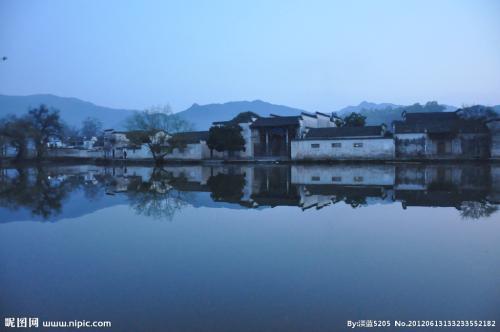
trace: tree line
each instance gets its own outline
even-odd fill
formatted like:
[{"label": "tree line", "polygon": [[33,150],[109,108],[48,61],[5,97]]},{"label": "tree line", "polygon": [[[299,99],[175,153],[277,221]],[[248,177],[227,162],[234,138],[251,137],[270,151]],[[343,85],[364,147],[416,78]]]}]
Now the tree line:
[{"label": "tree line", "polygon": [[12,147],[15,151],[15,159],[19,160],[27,158],[31,147],[32,147],[35,153],[35,159],[40,160],[46,157],[48,145],[51,139],[58,139],[65,143],[70,144],[75,140],[84,137],[89,138],[94,137],[98,137],[102,135],[102,123],[97,119],[88,117],[83,121],[80,129],[68,125],[61,120],[59,110],[53,108],[49,108],[43,104],[38,107],[32,108],[25,114],[20,116],[14,115],[8,115],[0,120],[0,155],[5,152],[7,147]]},{"label": "tree line", "polygon": [[49,139],[53,136],[60,136],[63,130],[63,125],[59,115],[59,111],[49,108],[44,105],[40,105],[39,107],[30,109],[27,114],[21,116],[11,115],[0,120],[0,139],[3,146],[12,146],[16,151],[16,159],[21,159],[26,158],[30,144],[33,144],[36,159],[41,159],[45,157]]}]

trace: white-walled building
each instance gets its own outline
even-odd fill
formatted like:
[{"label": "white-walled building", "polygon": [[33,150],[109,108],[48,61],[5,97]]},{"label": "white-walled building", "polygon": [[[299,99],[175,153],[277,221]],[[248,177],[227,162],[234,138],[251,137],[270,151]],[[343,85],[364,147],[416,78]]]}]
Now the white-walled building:
[{"label": "white-walled building", "polygon": [[310,129],[317,128],[334,128],[335,124],[332,118],[325,114],[321,113],[310,114],[308,113],[303,113],[298,116],[280,116],[272,115],[269,117],[261,117],[254,121],[250,126],[252,130],[252,142],[255,159],[282,159],[287,160],[291,158],[291,142],[295,139],[301,139]]},{"label": "white-walled building", "polygon": [[393,128],[396,151],[396,157],[399,159],[487,159],[490,154],[490,133],[487,127],[482,120],[478,120],[461,118],[457,112],[437,112],[409,113],[403,112],[403,121],[394,121]]},{"label": "white-walled building", "polygon": [[291,147],[291,159],[296,161],[317,160],[387,160],[394,159],[395,155],[394,141],[391,135],[387,133],[384,126],[367,126],[365,127],[349,127],[313,128],[309,129],[303,138],[292,140]]},{"label": "white-walled building", "polygon": [[175,160],[194,161],[198,161],[210,158],[210,151],[207,146],[206,142],[208,138],[208,131],[193,131],[189,132],[185,132],[177,133],[172,135],[178,142],[182,142],[185,146],[182,148],[174,148],[171,152],[166,154],[165,157],[166,160]]},{"label": "white-walled building", "polygon": [[[123,131],[116,131],[112,129],[108,129],[104,131],[104,141],[103,154],[105,159],[128,159],[139,160],[152,159],[153,157],[148,145],[144,141],[142,145],[132,144],[127,136],[141,132],[139,131],[131,131],[127,132]],[[166,139],[165,138],[168,134],[164,131],[160,130],[152,137],[149,139],[154,140]]]},{"label": "white-walled building", "polygon": [[214,122],[212,126],[216,126],[239,125],[241,128],[241,134],[245,142],[244,150],[238,151],[234,151],[230,152],[226,151],[220,152],[216,151],[212,151],[211,158],[218,159],[228,159],[232,158],[241,159],[253,159],[254,155],[253,132],[251,126],[259,117],[258,115],[252,112],[244,112],[239,114],[231,120],[227,121],[222,121]]}]

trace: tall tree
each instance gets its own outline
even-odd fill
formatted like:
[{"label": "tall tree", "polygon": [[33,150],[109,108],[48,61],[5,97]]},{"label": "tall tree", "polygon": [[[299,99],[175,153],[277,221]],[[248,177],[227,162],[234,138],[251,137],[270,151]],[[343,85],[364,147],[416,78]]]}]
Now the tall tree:
[{"label": "tall tree", "polygon": [[177,143],[171,140],[171,134],[179,132],[186,131],[191,129],[191,124],[172,112],[170,106],[165,106],[159,106],[148,109],[141,112],[136,112],[126,120],[126,127],[129,131],[126,136],[132,144],[138,145],[147,144],[148,147],[155,161],[159,163],[163,161],[166,154],[170,153]]},{"label": "tall tree", "polygon": [[242,129],[240,125],[234,124],[227,124],[229,125],[215,126],[211,127],[209,131],[209,137],[208,135],[207,145],[211,150],[215,150],[220,152],[225,151],[233,152],[236,151],[245,151],[245,141],[241,133]]},{"label": "tall tree", "polygon": [[29,111],[28,116],[31,126],[31,133],[35,146],[37,159],[40,159],[44,157],[47,149],[47,145],[49,141],[49,138],[54,136],[59,137],[61,136],[63,128],[60,118],[58,110],[49,110],[46,105],[41,104],[38,108],[34,108]]},{"label": "tall tree", "polygon": [[98,119],[90,117],[87,117],[82,123],[81,135],[88,139],[89,139],[93,137],[97,137],[100,136],[102,129],[103,125],[101,121]]},{"label": "tall tree", "polygon": [[27,117],[8,116],[3,122],[0,135],[4,137],[4,140],[8,142],[8,144],[16,150],[16,154],[15,159],[18,160],[24,159],[27,155],[28,150],[28,146],[32,130],[31,123]]},{"label": "tall tree", "polygon": [[365,126],[366,121],[366,117],[358,113],[352,112],[352,113],[346,116],[342,119],[337,117],[336,119],[335,117],[335,124],[339,127],[361,127]]},{"label": "tall tree", "polygon": [[70,125],[66,123],[62,123],[62,132],[61,137],[62,135],[62,141],[66,144],[72,145],[78,139],[80,135],[80,131],[76,126]]}]

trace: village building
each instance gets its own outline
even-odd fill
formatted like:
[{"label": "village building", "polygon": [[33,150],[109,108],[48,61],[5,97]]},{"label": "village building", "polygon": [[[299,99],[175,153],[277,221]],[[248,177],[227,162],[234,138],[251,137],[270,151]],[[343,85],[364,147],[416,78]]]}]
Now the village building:
[{"label": "village building", "polygon": [[[203,159],[209,159],[210,155],[210,151],[207,146],[206,142],[208,138],[208,131],[201,131],[181,132],[170,135],[163,131],[158,131],[151,140],[168,138],[174,138],[180,146],[165,151],[164,160],[170,160],[199,161]],[[133,131],[117,131],[110,129],[104,131],[104,159],[152,160],[153,156],[149,147],[146,141],[139,145],[133,144],[127,136],[133,134]],[[168,149],[168,143],[165,139],[165,149]]]},{"label": "village building", "polygon": [[224,151],[220,152],[216,151],[212,151],[210,157],[212,159],[250,159],[254,158],[255,153],[252,138],[252,131],[251,126],[256,120],[260,118],[256,113],[250,112],[244,112],[239,114],[231,120],[227,121],[223,121],[213,122],[213,126],[218,126],[237,125],[241,127],[241,134],[245,142],[244,150],[236,151]]},{"label": "village building", "polygon": [[87,139],[86,137],[83,141],[83,148],[86,149],[93,149],[96,145],[97,147],[98,139],[98,138],[94,136]]},{"label": "village building", "polygon": [[456,112],[431,112],[427,113],[403,113],[403,121],[397,121],[393,122],[396,152],[396,158],[401,159],[486,159],[489,155],[489,131],[483,121],[470,119],[463,119],[458,116]]},{"label": "village building", "polygon": [[[144,142],[140,145],[131,143],[127,135],[131,135],[135,131],[116,131],[112,129],[108,129],[104,131],[103,150],[104,159],[132,159],[139,160],[152,159],[153,157],[147,144]],[[165,132],[160,130],[152,138],[153,140],[158,139],[168,134]]]},{"label": "village building", "polygon": [[252,133],[253,154],[255,159],[289,160],[291,157],[291,145],[292,140],[301,138],[310,128],[335,127],[335,124],[331,116],[318,112],[314,114],[304,113],[298,116],[280,116],[272,115],[269,117],[261,117],[254,121],[250,126]]},{"label": "village building", "polygon": [[47,147],[52,149],[53,148],[61,148],[65,146],[65,145],[62,140],[59,136],[50,136],[47,143]]},{"label": "village building", "polygon": [[367,126],[363,127],[344,127],[314,128],[308,129],[304,137],[300,139],[294,139],[291,144],[291,159],[295,161],[320,160],[388,160],[394,159],[395,151],[393,138],[391,134],[387,132],[385,126]]}]

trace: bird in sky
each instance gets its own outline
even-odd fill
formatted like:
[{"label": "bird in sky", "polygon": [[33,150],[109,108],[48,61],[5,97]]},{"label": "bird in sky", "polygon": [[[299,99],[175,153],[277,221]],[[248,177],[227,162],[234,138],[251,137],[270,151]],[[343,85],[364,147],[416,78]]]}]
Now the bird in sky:
[{"label": "bird in sky", "polygon": [[8,58],[5,56],[3,56],[2,59],[2,61],[6,61]]}]

